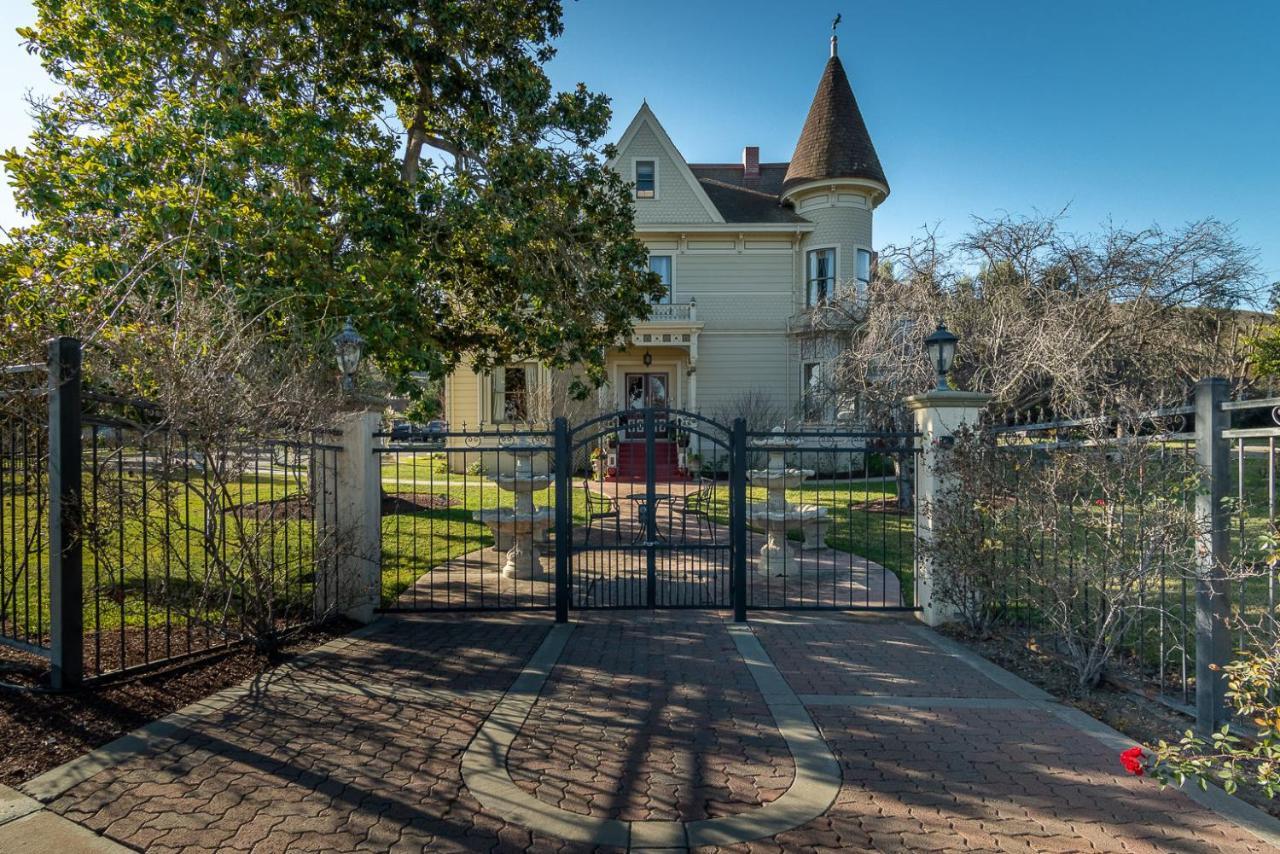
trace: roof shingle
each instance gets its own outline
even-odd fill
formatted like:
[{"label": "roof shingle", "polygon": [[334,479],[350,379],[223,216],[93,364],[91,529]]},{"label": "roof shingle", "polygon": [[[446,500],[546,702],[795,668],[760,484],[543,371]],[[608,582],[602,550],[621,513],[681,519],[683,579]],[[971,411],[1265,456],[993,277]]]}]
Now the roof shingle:
[{"label": "roof shingle", "polygon": [[760,164],[760,177],[753,181],[746,180],[742,166],[733,164],[689,164],[690,170],[727,223],[801,223],[808,222],[788,205],[781,203],[779,196],[788,164]]},{"label": "roof shingle", "polygon": [[842,64],[837,56],[832,56],[824,70],[783,183],[783,191],[806,181],[834,178],[862,178],[889,186]]}]

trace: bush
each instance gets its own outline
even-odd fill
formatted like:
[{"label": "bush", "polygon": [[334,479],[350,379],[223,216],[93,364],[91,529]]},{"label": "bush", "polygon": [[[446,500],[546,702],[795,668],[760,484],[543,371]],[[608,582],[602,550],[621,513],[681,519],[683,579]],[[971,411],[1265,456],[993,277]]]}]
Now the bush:
[{"label": "bush", "polygon": [[1161,741],[1147,748],[1139,763],[1127,766],[1131,772],[1140,775],[1147,770],[1163,784],[1174,782],[1180,785],[1190,778],[1204,789],[1210,780],[1219,781],[1227,792],[1232,793],[1242,784],[1255,785],[1271,798],[1280,792],[1280,661],[1280,640],[1274,640],[1241,654],[1224,668],[1227,681],[1227,701],[1234,710],[1236,720],[1253,722],[1257,735],[1248,741],[1232,734],[1227,726],[1207,739],[1197,736],[1189,730],[1177,744]]}]

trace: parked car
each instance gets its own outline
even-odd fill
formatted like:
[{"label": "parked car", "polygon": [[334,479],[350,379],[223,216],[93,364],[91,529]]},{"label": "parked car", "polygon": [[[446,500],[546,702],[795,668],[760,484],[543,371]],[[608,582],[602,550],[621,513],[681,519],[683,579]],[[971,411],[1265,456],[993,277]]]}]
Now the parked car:
[{"label": "parked car", "polygon": [[395,442],[409,442],[438,443],[443,442],[447,429],[447,425],[444,421],[434,420],[425,425],[405,421],[393,424],[391,431],[391,439]]}]

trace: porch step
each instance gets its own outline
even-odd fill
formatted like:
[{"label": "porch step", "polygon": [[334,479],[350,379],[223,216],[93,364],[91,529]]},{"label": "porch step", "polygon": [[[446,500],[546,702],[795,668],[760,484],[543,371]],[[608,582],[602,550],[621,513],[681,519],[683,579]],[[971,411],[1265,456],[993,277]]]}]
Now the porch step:
[{"label": "porch step", "polygon": [[[643,481],[646,477],[646,446],[644,442],[622,442],[617,449],[617,474],[608,480],[623,481]],[[655,479],[662,481],[677,481],[686,480],[687,476],[678,471],[678,448],[674,442],[664,440],[654,442]]]}]

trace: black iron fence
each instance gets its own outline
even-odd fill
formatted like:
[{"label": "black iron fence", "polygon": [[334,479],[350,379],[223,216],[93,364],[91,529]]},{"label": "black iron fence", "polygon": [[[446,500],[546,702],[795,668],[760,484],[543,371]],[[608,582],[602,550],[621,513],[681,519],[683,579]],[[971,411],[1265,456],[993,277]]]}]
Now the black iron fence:
[{"label": "black iron fence", "polygon": [[915,538],[918,511],[915,497],[919,450],[917,433],[852,431],[823,428],[749,433],[746,519],[751,532],[748,601],[751,608],[870,610],[908,610],[919,606],[919,577]]},{"label": "black iron fence", "polygon": [[49,657],[54,685],[60,687],[140,669],[252,639],[260,642],[328,615],[339,601],[337,457],[341,449],[328,434],[287,431],[238,439],[212,439],[175,428],[169,415],[151,402],[109,396],[83,387],[78,342],[65,338],[51,345],[45,393],[43,419],[37,407],[7,408],[4,415],[3,529],[7,547],[0,555],[0,578],[4,578],[3,642]]},{"label": "black iron fence", "polygon": [[555,522],[557,491],[553,488],[556,457],[552,431],[503,426],[485,430],[447,432],[427,441],[402,441],[388,431],[375,434],[382,506],[381,607],[386,611],[549,609],[555,606],[554,585],[551,581],[556,547]]},{"label": "black iron fence", "polygon": [[1008,463],[1002,474],[987,481],[988,495],[972,490],[973,525],[980,526],[992,565],[1003,579],[998,592],[1000,619],[1017,628],[1039,648],[1082,660],[1092,643],[1108,655],[1108,678],[1132,685],[1195,715],[1201,729],[1213,729],[1227,721],[1222,667],[1240,650],[1276,640],[1276,437],[1280,435],[1280,400],[1228,401],[1224,381],[1205,381],[1198,386],[1195,404],[1125,417],[1005,424],[987,431]]},{"label": "black iron fence", "polygon": [[47,654],[50,612],[47,606],[49,591],[48,511],[49,507],[47,367],[41,364],[12,366],[0,370],[0,413],[4,414],[0,424],[0,635],[7,644],[43,655]]}]

